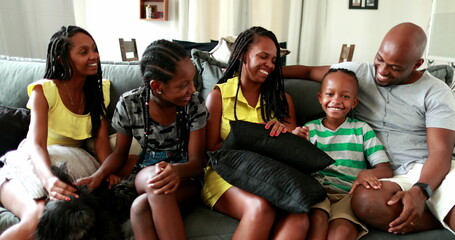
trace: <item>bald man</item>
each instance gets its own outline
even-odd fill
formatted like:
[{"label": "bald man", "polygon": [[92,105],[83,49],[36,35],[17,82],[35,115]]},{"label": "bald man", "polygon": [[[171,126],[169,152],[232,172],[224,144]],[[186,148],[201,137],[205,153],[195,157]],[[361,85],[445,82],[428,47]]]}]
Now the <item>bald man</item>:
[{"label": "bald man", "polygon": [[374,59],[374,63],[358,63],[348,62],[327,66],[313,67],[300,65],[283,67],[283,75],[287,78],[299,78],[320,81],[329,68],[345,68],[355,72],[360,82],[359,96],[360,102],[354,110],[354,117],[369,123],[376,132],[390,158],[395,176],[389,179],[381,179],[381,189],[375,189],[366,183],[357,183],[350,203],[356,215],[368,225],[392,233],[406,233],[423,231],[438,228],[442,225],[453,233],[455,228],[455,199],[453,195],[455,183],[455,161],[452,155],[455,144],[455,96],[448,86],[428,73],[416,70],[425,62],[422,58],[427,40],[425,33],[419,26],[411,23],[402,23],[393,27],[385,36]]}]

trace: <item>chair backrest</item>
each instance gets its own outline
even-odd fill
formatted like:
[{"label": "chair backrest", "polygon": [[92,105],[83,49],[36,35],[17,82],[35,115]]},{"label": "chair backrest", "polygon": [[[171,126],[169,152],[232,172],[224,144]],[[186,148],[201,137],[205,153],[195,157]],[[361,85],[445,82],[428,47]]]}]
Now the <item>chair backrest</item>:
[{"label": "chair backrest", "polygon": [[342,46],[340,55],[339,62],[343,62],[348,61],[348,62],[352,61],[354,51],[355,47],[355,44],[351,44],[350,46],[347,46],[347,44],[343,44]]},{"label": "chair backrest", "polygon": [[119,38],[120,49],[121,51],[122,61],[137,61],[139,60],[137,48],[136,41],[133,37],[131,40],[132,41],[126,41],[122,38]]}]

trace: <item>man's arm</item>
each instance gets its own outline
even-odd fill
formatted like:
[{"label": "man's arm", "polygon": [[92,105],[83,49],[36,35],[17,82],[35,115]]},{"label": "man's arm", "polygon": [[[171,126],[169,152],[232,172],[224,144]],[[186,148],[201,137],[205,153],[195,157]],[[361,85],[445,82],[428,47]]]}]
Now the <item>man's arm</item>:
[{"label": "man's arm", "polygon": [[[427,141],[429,154],[427,160],[423,166],[418,182],[426,183],[434,190],[439,186],[451,168],[452,153],[455,145],[455,131],[439,128],[427,128]],[[414,186],[409,191],[400,192],[391,198],[387,204],[392,205],[401,201],[403,205],[403,210],[399,217],[394,220],[390,223],[390,232],[401,232],[408,227],[408,223],[418,221],[421,217],[423,213],[425,204],[427,197],[420,187]]]},{"label": "man's arm", "polygon": [[321,82],[323,77],[327,72],[329,70],[330,66],[311,66],[297,65],[293,65],[291,66],[283,66],[282,69],[282,73],[284,78],[295,78],[306,79],[314,81]]},{"label": "man's arm", "polygon": [[[429,153],[428,158],[424,165],[418,182],[422,182],[427,184],[434,190],[439,187],[440,183],[442,182],[446,175],[449,171],[451,167],[451,163],[452,155],[455,144],[455,131],[439,128],[427,128],[427,137],[428,151]],[[412,187],[418,189],[422,193],[422,189],[418,187]]]}]

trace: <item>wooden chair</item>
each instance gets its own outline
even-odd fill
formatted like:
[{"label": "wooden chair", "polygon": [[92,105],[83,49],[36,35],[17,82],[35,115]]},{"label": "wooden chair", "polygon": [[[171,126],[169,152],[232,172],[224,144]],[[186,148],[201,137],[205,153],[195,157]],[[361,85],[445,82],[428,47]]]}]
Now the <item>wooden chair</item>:
[{"label": "wooden chair", "polygon": [[343,44],[342,46],[340,55],[339,62],[343,62],[348,61],[348,62],[352,61],[353,55],[355,48],[355,44],[351,44],[350,46],[347,46],[347,44]]},{"label": "wooden chair", "polygon": [[137,61],[139,60],[137,48],[136,41],[133,37],[131,40],[132,41],[126,41],[122,38],[119,38],[120,49],[121,51],[122,61]]}]

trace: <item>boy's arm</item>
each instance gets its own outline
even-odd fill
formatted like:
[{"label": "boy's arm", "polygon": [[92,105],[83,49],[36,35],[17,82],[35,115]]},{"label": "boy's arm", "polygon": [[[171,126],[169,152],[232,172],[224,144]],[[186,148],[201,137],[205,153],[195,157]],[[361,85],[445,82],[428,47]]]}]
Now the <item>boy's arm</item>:
[{"label": "boy's arm", "polygon": [[361,171],[358,175],[355,181],[354,181],[350,191],[349,194],[353,193],[357,186],[362,185],[366,188],[380,189],[381,187],[381,183],[378,179],[384,178],[388,178],[393,176],[393,171],[389,162],[383,162],[385,163],[380,163],[376,165],[371,169],[366,169]]},{"label": "boy's arm", "polygon": [[293,65],[291,66],[283,66],[282,68],[282,72],[283,78],[295,78],[306,79],[318,82],[321,82],[323,77],[327,72],[329,70],[330,66],[313,66],[297,65]]}]

